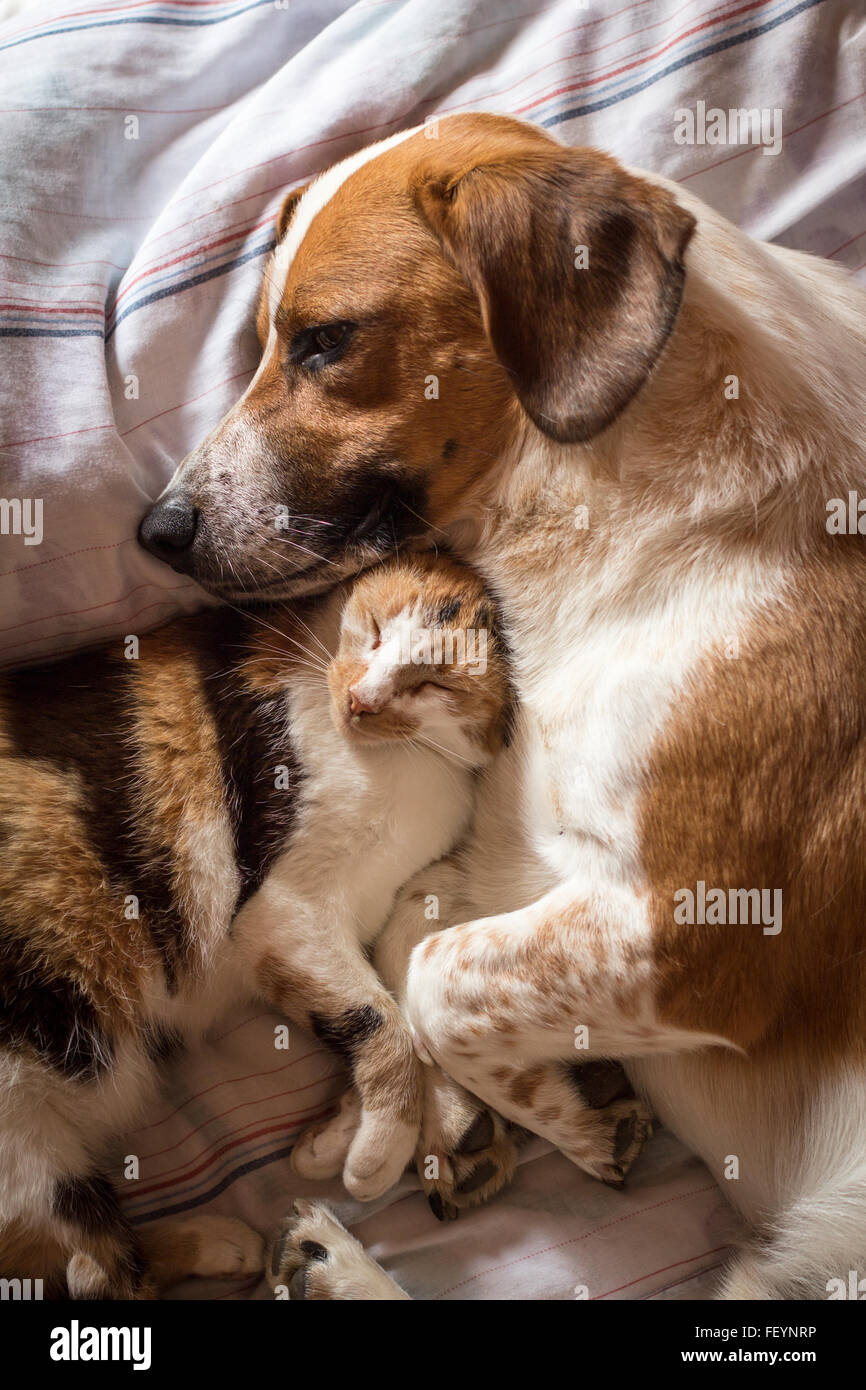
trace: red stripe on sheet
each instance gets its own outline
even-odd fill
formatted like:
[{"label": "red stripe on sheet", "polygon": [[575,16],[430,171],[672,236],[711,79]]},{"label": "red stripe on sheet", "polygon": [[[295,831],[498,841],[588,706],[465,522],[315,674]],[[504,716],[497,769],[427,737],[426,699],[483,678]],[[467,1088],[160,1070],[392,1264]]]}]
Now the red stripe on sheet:
[{"label": "red stripe on sheet", "polygon": [[[519,88],[547,69],[575,59],[583,59],[616,47],[633,38],[664,26],[676,19],[687,10],[694,7],[695,0],[686,0],[685,4],[678,10],[641,29],[636,29],[594,49],[583,49],[574,53],[564,54],[557,58],[525,75],[509,86],[484,93],[483,95],[452,106],[441,108],[443,114],[469,107],[478,101],[496,100]],[[703,13],[702,18],[723,8],[723,4],[718,4]],[[648,48],[642,48],[627,56],[636,57],[648,52]],[[597,69],[590,69],[587,73],[575,73],[571,76],[592,76]],[[678,42],[681,36],[676,36],[672,42]],[[543,94],[533,93],[533,97],[541,95],[544,100]],[[770,3],[770,0],[761,0],[761,3]],[[731,0],[724,0],[725,4]]]},{"label": "red stripe on sheet", "polygon": [[[142,263],[142,254],[145,249],[155,244],[155,242],[213,214],[213,212],[207,212],[185,222],[177,225],[169,231],[158,235],[143,244],[142,250],[138,257],[138,263]],[[238,228],[238,236],[242,235],[245,230],[249,231],[253,229],[256,218],[244,217],[235,222],[231,222],[213,230],[228,233]],[[162,251],[150,262],[144,261],[142,267],[144,271],[155,269],[155,264],[162,256],[169,255],[173,251],[179,252],[184,250],[188,247],[195,247],[201,244],[198,240],[194,239],[187,242],[181,243],[167,251]]]},{"label": "red stripe on sheet", "polygon": [[[303,1108],[299,1110],[283,1112],[268,1116],[258,1113],[237,1128],[231,1129],[225,1139],[231,1137],[234,1143],[240,1143],[255,1136],[247,1134],[248,1127],[278,1121],[301,1121],[308,1111]],[[162,1170],[159,1175],[160,1180],[176,1174],[175,1182],[185,1181],[188,1164],[210,1159],[212,1148],[207,1147],[194,1155],[185,1157],[172,1168]],[[181,1139],[165,1149],[153,1154],[139,1156],[142,1162],[169,1154],[186,1144],[190,1139],[199,1134],[209,1124],[226,1116],[213,1116],[185,1134]],[[272,1099],[282,1099],[319,1085],[318,1080],[292,1091],[249,1100],[227,1111],[224,1115],[230,1115],[243,1108],[260,1107]],[[326,1101],[326,1108],[333,1112],[336,1101]],[[328,1080],[339,1073],[333,1073],[321,1080]],[[313,1104],[322,1102],[313,1100]],[[285,1123],[279,1127],[285,1129]],[[212,1146],[213,1140],[208,1141]]]},{"label": "red stripe on sheet", "polygon": [[0,283],[44,289],[73,288],[98,288],[103,290],[107,288],[103,282],[69,282],[65,283],[37,282],[23,282],[0,276]]},{"label": "red stripe on sheet", "polygon": [[[150,1183],[144,1186],[137,1185],[134,1194],[137,1198],[180,1185],[205,1171],[212,1162],[226,1153],[254,1139],[270,1134],[284,1134],[286,1129],[285,1123],[267,1126],[231,1140],[209,1152],[202,1162],[177,1177]],[[333,1113],[333,1105],[307,1115],[302,1110],[284,1118],[302,1117],[306,1123],[313,1123]]]},{"label": "red stripe on sheet", "polygon": [[578,1236],[550,1245],[514,1260],[508,1261],[479,1272],[447,1288],[434,1296],[434,1300],[440,1298],[492,1273],[514,1266],[555,1250],[583,1241],[603,1231],[647,1213],[703,1193],[718,1190],[713,1182],[699,1189],[695,1189],[649,1205],[604,1223]]},{"label": "red stripe on sheet", "polygon": [[[183,1101],[161,1118],[135,1131],[141,1134],[160,1127],[182,1111],[188,1104],[205,1096],[225,1085],[236,1084],[271,1075],[290,1068],[310,1059],[320,1057],[330,1060],[327,1053],[314,1050],[279,1066],[242,1077],[226,1078],[190,1095]],[[221,1118],[230,1111],[214,1114],[211,1118]],[[158,1156],[155,1152],[150,1157]],[[189,1133],[197,1132],[192,1129]]]},{"label": "red stripe on sheet", "polygon": [[121,271],[128,267],[106,260],[96,259],[71,262],[54,263],[0,252],[0,260],[10,260],[27,264],[37,265],[49,268],[56,268],[67,269],[85,265],[102,264]]},{"label": "red stripe on sheet", "polygon": [[201,394],[170,407],[156,414],[121,432],[119,437],[124,438],[133,432],[147,424],[168,414],[174,412],[200,400],[223,386],[243,377],[251,375],[255,372],[256,368],[252,367],[221,381]]},{"label": "red stripe on sheet", "polygon": [[56,207],[48,208],[34,207],[30,205],[11,204],[3,203],[0,207],[13,211],[24,211],[42,214],[49,217],[70,217],[103,223],[108,222],[116,223],[141,222],[152,221],[152,214],[132,215],[125,216],[102,214],[89,214],[61,209]]},{"label": "red stripe on sheet", "polygon": [[723,1267],[725,1263],[724,1260],[704,1267],[671,1282],[642,1297],[642,1301],[651,1301],[672,1289],[679,1287],[683,1284]]},{"label": "red stripe on sheet", "polygon": [[210,242],[196,244],[193,250],[180,254],[159,264],[153,265],[135,277],[118,293],[115,304],[115,313],[121,302],[140,281],[165,269],[229,242],[235,241],[270,224],[271,220],[270,215],[250,227],[248,232],[240,231],[227,234]]},{"label": "red stripe on sheet", "polygon": [[[59,105],[43,107],[26,107],[10,108],[0,107],[0,114],[21,114],[40,113],[53,114],[59,112],[92,112],[125,113],[129,112],[129,106],[112,106]],[[227,109],[228,102],[215,106],[169,109],[135,107],[135,114],[163,114],[167,115],[207,113]]]},{"label": "red stripe on sheet", "polygon": [[670,51],[685,39],[724,21],[766,6],[771,0],[751,0],[748,4],[715,16],[682,32],[653,52],[641,51],[648,54],[633,62],[627,63],[586,80],[563,85],[515,109],[514,115],[522,114],[538,105],[562,95],[596,85],[601,82],[633,70]]},{"label": "red stripe on sheet", "polygon": [[99,305],[75,307],[70,306],[64,307],[59,306],[55,307],[40,306],[34,301],[18,300],[20,301],[0,301],[0,310],[15,311],[25,311],[30,314],[42,313],[47,314],[61,314],[65,316],[70,316],[74,314],[98,314],[101,318],[103,311],[103,306]]},{"label": "red stripe on sheet", "polygon": [[[713,163],[706,165],[690,174],[682,177],[678,182],[683,183],[748,154],[752,154],[763,149],[761,145],[749,146]],[[866,96],[865,91],[815,116],[801,125],[783,135],[783,139],[787,140],[818,122]]]},{"label": "red stripe on sheet", "polygon": [[33,443],[50,442],[59,439],[90,432],[95,432],[114,429],[113,423],[99,426],[86,427],[50,436],[35,437],[0,443],[0,451]]},{"label": "red stripe on sheet", "polygon": [[84,547],[72,552],[66,552],[37,561],[32,564],[18,566],[4,572],[0,572],[0,579],[62,560],[68,559],[81,554],[96,551],[115,549],[122,545],[131,543],[135,538],[129,537],[121,541],[95,546]]},{"label": "red stripe on sheet", "polygon": [[145,581],[119,597],[86,608],[74,610],[66,610],[42,617],[33,618],[4,628],[0,628],[0,633],[15,631],[25,626],[29,626],[35,623],[50,621],[55,618],[62,618],[68,616],[78,616],[121,603],[140,590],[146,588],[156,588],[166,592],[174,591],[179,588],[191,588],[195,586],[190,582],[174,586],[157,585],[154,581]]},{"label": "red stripe on sheet", "polygon": [[[0,649],[0,662],[6,657],[7,653],[19,651],[24,647],[41,642],[50,642],[58,637],[75,636],[78,640],[69,647],[59,650],[51,650],[50,654],[51,660],[90,644],[87,640],[96,632],[117,629],[120,619],[113,622],[82,629],[73,629],[51,634],[44,634]],[[174,600],[162,599],[146,605],[124,619],[125,624],[129,624],[142,614],[152,609],[171,604],[174,609]],[[176,588],[194,590],[197,586],[190,584],[185,586],[176,586]]]},{"label": "red stripe on sheet", "polygon": [[258,1021],[270,1015],[265,1011],[241,1022],[235,1025],[224,1033],[208,1038],[212,1045],[217,1043],[232,1035],[250,1023]]},{"label": "red stripe on sheet", "polygon": [[851,237],[833,250],[832,252],[826,253],[827,259],[832,259],[844,249],[858,240],[866,234],[866,228],[863,231]]},{"label": "red stripe on sheet", "polygon": [[594,1296],[590,1301],[599,1301],[615,1293],[631,1287],[657,1275],[681,1266],[687,1263],[692,1263],[707,1256],[730,1249],[730,1245],[724,1245],[701,1253],[692,1257],[688,1257],[652,1271],[638,1278],[599,1295]]}]

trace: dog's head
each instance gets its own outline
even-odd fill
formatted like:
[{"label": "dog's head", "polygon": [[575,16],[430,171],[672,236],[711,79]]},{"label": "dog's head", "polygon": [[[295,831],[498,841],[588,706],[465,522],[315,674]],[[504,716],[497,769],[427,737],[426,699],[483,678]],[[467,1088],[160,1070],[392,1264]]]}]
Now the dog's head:
[{"label": "dog's head", "polygon": [[643,386],[671,331],[681,300],[684,250],[695,224],[668,191],[628,173],[597,150],[565,148],[534,127],[491,115],[467,115],[393,138],[344,162],[286,200],[277,223],[278,243],[265,275],[257,324],[264,357],[244,396],[178,469],[167,490],[142,521],[139,538],[149,550],[217,594],[236,600],[269,600],[325,588],[395,548],[446,527],[530,424],[559,442],[584,442],[607,427]]}]

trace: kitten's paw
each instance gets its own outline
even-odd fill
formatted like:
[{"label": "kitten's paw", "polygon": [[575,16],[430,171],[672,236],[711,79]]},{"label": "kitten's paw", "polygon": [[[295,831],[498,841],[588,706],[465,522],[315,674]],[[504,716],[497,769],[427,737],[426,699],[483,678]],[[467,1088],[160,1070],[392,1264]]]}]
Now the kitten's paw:
[{"label": "kitten's paw", "polygon": [[575,1148],[563,1146],[561,1152],[590,1176],[618,1189],[623,1186],[626,1175],[652,1132],[652,1113],[642,1101],[634,1097],[616,1101],[594,1113],[595,1118],[590,1141]]},{"label": "kitten's paw", "polygon": [[367,1112],[362,1110],[361,1123],[350,1147],[343,1170],[343,1181],[348,1191],[360,1201],[369,1201],[380,1197],[398,1182],[412,1158],[416,1145],[419,1125],[400,1120],[391,1111]]},{"label": "kitten's paw", "polygon": [[259,1273],[265,1268],[265,1248],[263,1238],[243,1222],[234,1218],[211,1214],[203,1214],[174,1222],[176,1237],[188,1240],[189,1263],[185,1272],[194,1276],[237,1278]]},{"label": "kitten's paw", "polygon": [[343,1170],[349,1150],[361,1121],[361,1104],[358,1092],[351,1087],[340,1099],[338,1113],[327,1120],[314,1125],[305,1130],[296,1143],[289,1160],[291,1170],[302,1178],[317,1181],[330,1179],[339,1175]]},{"label": "kitten's paw", "polygon": [[514,1173],[517,1150],[524,1133],[454,1082],[435,1065],[425,1072],[425,1105],[420,1138],[416,1151],[416,1167],[433,1213],[440,1220],[457,1217],[459,1209],[484,1203],[510,1181]]},{"label": "kitten's paw", "polygon": [[345,1229],[329,1209],[321,1203],[298,1200],[294,1203],[294,1214],[282,1223],[268,1254],[268,1281],[277,1298],[299,1301],[407,1300],[408,1296],[366,1253],[358,1242]]}]

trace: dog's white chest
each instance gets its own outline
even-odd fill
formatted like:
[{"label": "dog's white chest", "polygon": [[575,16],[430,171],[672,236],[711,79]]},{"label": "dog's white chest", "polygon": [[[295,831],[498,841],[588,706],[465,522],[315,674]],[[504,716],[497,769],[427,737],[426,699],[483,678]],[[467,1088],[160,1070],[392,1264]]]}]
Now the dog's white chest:
[{"label": "dog's white chest", "polygon": [[641,659],[639,647],[624,661],[594,662],[589,648],[582,669],[571,674],[569,709],[564,709],[559,699],[529,710],[524,726],[527,813],[526,822],[539,851],[560,879],[575,875],[625,882],[637,887],[640,876],[638,833],[638,803],[645,766],[653,743],[668,710],[676,672]]}]

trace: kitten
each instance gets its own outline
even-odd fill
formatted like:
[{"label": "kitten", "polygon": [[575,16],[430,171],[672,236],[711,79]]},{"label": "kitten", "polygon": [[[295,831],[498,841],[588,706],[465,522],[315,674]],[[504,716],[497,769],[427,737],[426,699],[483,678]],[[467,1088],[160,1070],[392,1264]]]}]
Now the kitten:
[{"label": "kitten", "polygon": [[445,558],[418,555],[384,564],[317,601],[258,614],[216,608],[144,636],[133,660],[115,645],[0,680],[0,1276],[64,1277],[71,1296],[148,1297],[185,1274],[247,1271],[261,1260],[261,1242],[239,1222],[201,1217],[133,1233],[100,1164],[111,1137],[132,1125],[155,1088],[159,1062],[176,1042],[197,1039],[240,995],[257,994],[343,1055],[352,1069],[353,1136],[342,1173],[354,1196],[373,1199],[392,1186],[412,1157],[420,1120],[421,1084],[408,1026],[366,956],[403,882],[456,843],[472,815],[474,773],[491,759],[505,734],[509,694],[505,657],[490,603],[475,575]]}]

